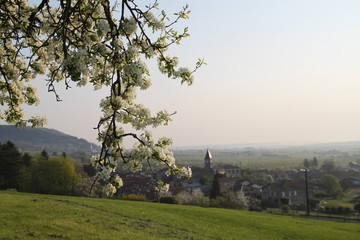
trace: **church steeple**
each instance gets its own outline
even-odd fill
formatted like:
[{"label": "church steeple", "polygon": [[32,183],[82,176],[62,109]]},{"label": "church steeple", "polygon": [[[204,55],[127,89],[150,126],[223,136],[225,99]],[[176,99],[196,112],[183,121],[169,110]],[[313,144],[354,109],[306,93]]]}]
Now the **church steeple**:
[{"label": "church steeple", "polygon": [[209,148],[208,148],[206,153],[204,161],[205,161],[205,168],[207,169],[211,169],[213,168],[212,163],[212,156]]}]

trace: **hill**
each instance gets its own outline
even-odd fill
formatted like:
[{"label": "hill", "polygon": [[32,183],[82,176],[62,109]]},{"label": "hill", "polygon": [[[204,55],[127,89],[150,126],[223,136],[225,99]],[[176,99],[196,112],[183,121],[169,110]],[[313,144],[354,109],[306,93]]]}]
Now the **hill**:
[{"label": "hill", "polygon": [[50,154],[54,153],[59,154],[66,152],[70,156],[78,158],[83,154],[91,155],[100,151],[100,147],[95,144],[89,142],[84,139],[80,139],[76,137],[65,134],[59,131],[53,129],[43,128],[32,128],[28,127],[21,129],[14,126],[8,125],[0,125],[0,143],[8,141],[12,141],[17,147],[20,151],[34,153],[38,153],[45,149]]},{"label": "hill", "polygon": [[348,223],[311,220],[255,212],[187,206],[117,200],[82,198],[9,192],[0,191],[0,239],[108,239],[222,239],[226,240],[235,239],[303,239],[352,240],[359,239],[359,223]]}]

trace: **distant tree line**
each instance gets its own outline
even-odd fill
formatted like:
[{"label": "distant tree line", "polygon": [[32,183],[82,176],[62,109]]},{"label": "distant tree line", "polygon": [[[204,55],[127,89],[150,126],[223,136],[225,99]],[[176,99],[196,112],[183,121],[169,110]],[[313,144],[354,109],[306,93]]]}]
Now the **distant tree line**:
[{"label": "distant tree line", "polygon": [[44,149],[40,154],[30,155],[27,153],[20,153],[16,147],[12,142],[9,141],[3,144],[0,144],[0,190],[13,189],[19,191],[38,193],[56,194],[65,195],[79,195],[79,188],[84,178],[92,174],[93,169],[89,168],[89,166],[84,167],[71,159],[64,153],[60,156],[49,157],[49,155]]},{"label": "distant tree line", "polygon": [[330,159],[324,160],[320,167],[318,159],[315,156],[313,159],[309,159],[305,158],[303,162],[303,167],[306,169],[318,169],[323,172],[327,173],[331,173],[335,171],[336,169],[335,163],[333,159]]},{"label": "distant tree line", "polygon": [[311,168],[317,168],[319,164],[317,158],[315,157],[311,160],[306,159],[308,158],[304,159],[304,160],[303,164],[304,168],[308,169]]}]

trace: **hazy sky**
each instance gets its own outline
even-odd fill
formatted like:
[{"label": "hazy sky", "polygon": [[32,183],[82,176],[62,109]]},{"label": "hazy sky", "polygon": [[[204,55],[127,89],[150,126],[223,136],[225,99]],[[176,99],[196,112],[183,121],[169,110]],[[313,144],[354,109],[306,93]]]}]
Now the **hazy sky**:
[{"label": "hazy sky", "polygon": [[[164,109],[177,112],[169,126],[154,130],[156,136],[169,136],[173,138],[175,146],[251,143],[301,143],[360,140],[360,13],[360,0],[333,0],[230,0],[226,1],[204,0],[162,0],[166,8],[172,9],[188,3],[192,12],[189,20],[185,23],[189,28],[191,36],[171,52],[180,57],[181,64],[192,67],[198,58],[204,58],[207,64],[196,73],[196,81],[192,87],[182,86],[176,80],[167,79],[159,74],[154,64],[150,66],[153,77],[153,85],[151,89],[140,94],[138,100],[148,106],[154,111]],[[54,95],[47,93],[44,82],[39,78],[37,85],[43,103],[37,108],[32,108],[27,112],[47,115],[49,122],[48,127],[95,142],[97,132],[92,128],[96,126],[100,114],[98,103],[104,92],[93,92],[91,87],[78,89],[74,87],[66,92],[63,85],[57,86],[63,101],[57,104]]]}]

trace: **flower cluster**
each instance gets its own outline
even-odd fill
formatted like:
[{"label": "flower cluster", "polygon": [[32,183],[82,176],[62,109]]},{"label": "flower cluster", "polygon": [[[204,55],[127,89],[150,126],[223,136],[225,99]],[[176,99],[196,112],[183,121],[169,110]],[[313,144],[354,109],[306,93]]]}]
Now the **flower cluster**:
[{"label": "flower cluster", "polygon": [[[56,83],[63,82],[68,89],[73,84],[80,86],[91,84],[95,89],[108,88],[109,94],[100,103],[102,115],[97,126],[98,138],[102,146],[100,155],[92,158],[92,163],[98,170],[96,177],[107,182],[106,193],[111,196],[122,183],[121,178],[114,176],[115,169],[121,163],[125,169],[136,171],[142,170],[144,161],[149,165],[161,165],[169,168],[169,173],[183,177],[192,175],[190,168],[177,168],[173,154],[168,148],[172,144],[169,138],[161,138],[156,142],[147,129],[169,124],[172,115],[165,110],[152,114],[149,109],[142,105],[134,102],[137,90],[146,90],[151,86],[150,73],[144,61],[154,58],[158,60],[158,69],[170,78],[180,79],[181,83],[193,84],[193,71],[179,66],[177,57],[166,56],[166,52],[172,44],[177,44],[188,35],[186,28],[181,31],[174,27],[181,19],[186,19],[189,13],[187,6],[173,15],[174,19],[161,10],[157,1],[141,6],[132,1],[122,1],[120,5],[109,0],[57,1],[42,1],[36,6],[30,6],[27,0],[7,0],[0,5],[0,106],[5,106],[4,110],[0,110],[0,119],[22,126],[28,125],[41,126],[47,121],[40,117],[25,118],[22,108],[23,104],[36,105],[39,101],[36,95],[36,89],[28,82],[39,75],[46,75],[48,91],[53,92],[58,100],[60,99],[55,88]],[[122,143],[130,137],[137,142],[132,150],[125,150]],[[133,129],[136,133],[124,131],[129,128]]]},{"label": "flower cluster", "polygon": [[107,159],[106,163],[104,159],[100,159],[100,155],[95,155],[91,157],[91,162],[92,166],[99,170],[97,171],[96,175],[96,180],[101,180],[105,182],[107,182],[106,186],[104,190],[106,195],[108,196],[112,196],[116,193],[117,189],[123,186],[123,182],[121,178],[117,175],[113,175],[117,167],[117,161],[113,159]]},{"label": "flower cluster", "polygon": [[144,16],[144,24],[148,24],[146,25],[154,30],[152,31],[161,31],[165,30],[166,27],[164,21],[160,20],[162,19],[157,19],[153,13],[148,11],[149,12],[145,12],[143,18]]},{"label": "flower cluster", "polygon": [[108,183],[105,188],[104,191],[104,192],[106,195],[107,196],[112,196],[116,193],[117,189],[116,188],[113,184],[109,183]]},{"label": "flower cluster", "polygon": [[105,195],[110,197],[112,196],[118,191],[116,190],[122,186],[123,186],[123,182],[121,178],[117,175],[114,176],[116,177],[113,177],[112,181],[106,184],[106,186],[104,190]]},{"label": "flower cluster", "polygon": [[156,186],[155,189],[158,199],[159,199],[166,196],[170,195],[169,188],[170,188],[169,184],[165,184],[164,182],[160,181],[158,181]]},{"label": "flower cluster", "polygon": [[129,18],[125,18],[123,21],[122,27],[123,33],[126,36],[131,36],[136,33],[137,27],[137,20],[135,18],[131,17]]}]

